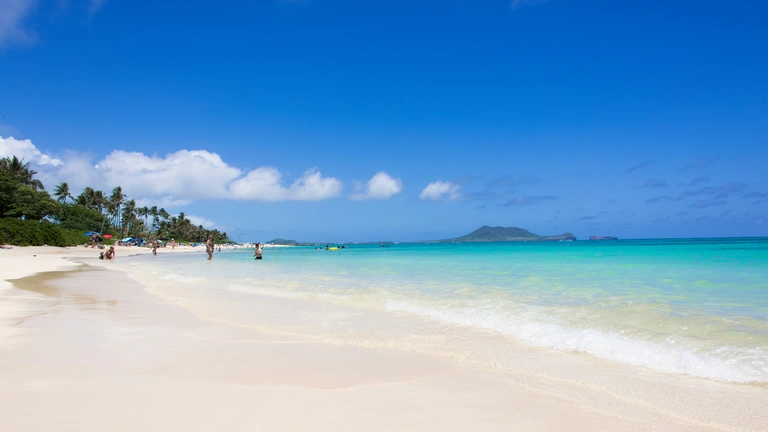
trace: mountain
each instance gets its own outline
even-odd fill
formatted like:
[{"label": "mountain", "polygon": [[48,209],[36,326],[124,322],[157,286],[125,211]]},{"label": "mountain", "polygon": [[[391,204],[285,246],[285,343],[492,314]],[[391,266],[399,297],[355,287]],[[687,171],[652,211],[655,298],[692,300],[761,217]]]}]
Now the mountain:
[{"label": "mountain", "polygon": [[459,237],[441,241],[446,242],[514,242],[537,241],[570,241],[577,239],[571,232],[556,236],[540,236],[522,228],[512,227],[496,227],[482,226],[482,227],[466,235]]},{"label": "mountain", "polygon": [[282,245],[299,245],[300,243],[294,240],[289,240],[281,238],[278,238],[271,241],[267,242],[267,244]]}]

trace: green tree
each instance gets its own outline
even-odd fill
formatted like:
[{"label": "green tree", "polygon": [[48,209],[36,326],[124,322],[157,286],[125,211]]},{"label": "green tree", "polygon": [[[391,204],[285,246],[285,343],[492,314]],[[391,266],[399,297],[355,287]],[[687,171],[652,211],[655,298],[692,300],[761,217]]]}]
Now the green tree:
[{"label": "green tree", "polygon": [[51,198],[47,192],[38,190],[31,186],[21,184],[16,186],[16,189],[9,207],[4,216],[7,217],[22,218],[26,220],[35,220],[39,221],[48,216],[56,215],[60,208],[60,204]]},{"label": "green tree", "polygon": [[87,208],[77,204],[62,204],[58,212],[53,219],[63,228],[91,231],[101,231],[104,226],[108,224],[104,215],[96,210]]},{"label": "green tree", "polygon": [[40,180],[34,178],[37,172],[29,168],[29,163],[24,163],[23,159],[19,159],[15,156],[10,157],[5,157],[0,160],[0,170],[10,173],[12,177],[22,184],[29,186],[36,190],[44,190],[44,186]]},{"label": "green tree", "polygon": [[63,182],[57,185],[53,195],[56,197],[59,202],[66,203],[68,199],[72,198],[70,191],[69,186],[67,182]]}]

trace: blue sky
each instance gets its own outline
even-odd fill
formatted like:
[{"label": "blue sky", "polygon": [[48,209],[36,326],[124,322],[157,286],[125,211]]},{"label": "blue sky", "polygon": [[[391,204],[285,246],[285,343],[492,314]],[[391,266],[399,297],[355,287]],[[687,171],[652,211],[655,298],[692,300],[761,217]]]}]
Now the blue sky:
[{"label": "blue sky", "polygon": [[459,236],[484,224],[523,227],[539,234],[614,235],[623,237],[768,236],[768,35],[766,2],[610,1],[330,1],[175,2],[44,0],[0,0],[0,153],[25,155],[50,189],[59,181],[108,189],[119,184],[142,203],[162,203],[171,212],[183,211],[238,238],[264,241],[278,236],[316,241],[419,240]]}]

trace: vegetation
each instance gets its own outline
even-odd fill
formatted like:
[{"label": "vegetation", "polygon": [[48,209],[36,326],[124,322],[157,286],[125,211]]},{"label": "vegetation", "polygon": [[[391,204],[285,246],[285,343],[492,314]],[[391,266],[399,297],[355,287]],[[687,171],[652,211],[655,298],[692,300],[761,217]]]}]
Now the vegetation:
[{"label": "vegetation", "polygon": [[216,242],[228,242],[227,234],[216,230],[209,230],[193,224],[184,213],[172,217],[164,208],[138,206],[136,201],[127,197],[119,186],[114,188],[109,195],[87,186],[76,198],[71,194],[69,184],[64,182],[56,186],[52,197],[45,190],[41,181],[35,178],[36,173],[28,164],[14,156],[0,159],[0,243],[23,245],[46,244],[60,246],[82,243],[85,231],[96,231],[104,234],[108,233],[120,238],[129,237],[152,239],[174,239],[180,242],[202,242],[210,236]]},{"label": "vegetation", "polygon": [[510,227],[494,227],[484,226],[467,235],[447,240],[442,240],[445,242],[509,242],[532,241],[565,241],[576,240],[576,238],[571,232],[556,236],[540,236],[522,228]]},{"label": "vegetation", "polygon": [[268,244],[281,245],[300,245],[299,241],[293,240],[289,240],[281,238],[277,238],[266,243]]},{"label": "vegetation", "polygon": [[46,245],[63,247],[66,246],[72,246],[85,243],[86,239],[84,235],[86,231],[66,229],[52,223],[41,222],[34,220],[22,220],[14,218],[5,218],[0,220],[0,244],[11,244],[21,246],[37,246]]}]

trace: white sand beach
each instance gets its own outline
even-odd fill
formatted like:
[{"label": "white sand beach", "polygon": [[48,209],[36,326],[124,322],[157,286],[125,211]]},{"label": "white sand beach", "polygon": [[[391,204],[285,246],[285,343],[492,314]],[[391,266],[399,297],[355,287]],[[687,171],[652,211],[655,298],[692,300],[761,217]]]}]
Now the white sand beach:
[{"label": "white sand beach", "polygon": [[[134,431],[371,430],[456,431],[479,430],[520,431],[621,431],[768,430],[765,411],[768,389],[759,385],[734,385],[684,377],[673,377],[570,355],[568,363],[542,349],[521,354],[520,372],[504,375],[438,356],[400,350],[329,344],[201,319],[189,310],[149,294],[126,274],[109,267],[115,263],[95,260],[99,253],[89,248],[34,248],[0,250],[0,431]],[[531,373],[525,361],[562,368],[561,373]],[[142,248],[118,248],[117,259],[151,252]],[[204,261],[203,249],[179,248],[173,253],[199,253]]]}]

